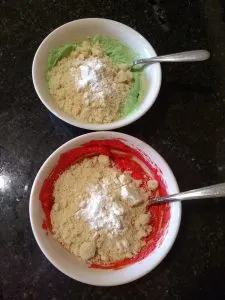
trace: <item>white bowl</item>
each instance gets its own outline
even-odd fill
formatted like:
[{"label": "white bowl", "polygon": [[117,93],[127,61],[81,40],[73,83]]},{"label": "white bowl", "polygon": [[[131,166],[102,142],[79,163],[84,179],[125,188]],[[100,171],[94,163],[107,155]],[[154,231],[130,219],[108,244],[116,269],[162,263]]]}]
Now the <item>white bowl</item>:
[{"label": "white bowl", "polygon": [[109,286],[118,285],[130,282],[139,278],[151,271],[159,264],[168,253],[174,242],[178,232],[181,216],[181,206],[180,202],[175,202],[170,204],[170,218],[168,222],[168,226],[156,247],[147,257],[140,261],[117,270],[106,270],[89,268],[86,264],[80,262],[71,254],[62,247],[50,234],[46,235],[46,233],[42,228],[42,223],[44,216],[39,198],[40,190],[44,180],[50,173],[53,168],[56,164],[61,154],[69,150],[77,147],[91,140],[117,138],[121,139],[130,146],[141,149],[142,153],[161,169],[163,179],[164,179],[169,194],[180,192],[175,178],[170,168],[163,158],[152,148],[145,143],[131,136],[120,133],[118,132],[101,132],[89,133],[73,139],[64,144],[55,151],[44,163],[38,173],[33,184],[30,197],[29,211],[31,224],[34,235],[39,246],[44,254],[51,263],[62,272],[72,278],[84,283],[101,286]]},{"label": "white bowl", "polygon": [[75,40],[80,38],[84,38],[88,36],[101,35],[112,37],[117,39],[140,55],[141,58],[145,58],[155,56],[156,52],[147,40],[137,32],[131,28],[121,23],[107,19],[94,18],[82,19],[73,21],[65,24],[56,29],[45,38],[39,47],[34,58],[32,68],[32,76],[35,89],[39,97],[45,106],[55,115],[64,121],[75,126],[91,130],[110,130],[128,125],[138,119],[148,111],[156,99],[158,95],[161,84],[161,68],[159,63],[154,64],[144,69],[141,81],[144,91],[138,108],[125,117],[114,122],[103,124],[92,124],[79,121],[69,116],[60,109],[53,101],[48,88],[45,73],[46,75],[47,58],[50,50],[61,45]]}]

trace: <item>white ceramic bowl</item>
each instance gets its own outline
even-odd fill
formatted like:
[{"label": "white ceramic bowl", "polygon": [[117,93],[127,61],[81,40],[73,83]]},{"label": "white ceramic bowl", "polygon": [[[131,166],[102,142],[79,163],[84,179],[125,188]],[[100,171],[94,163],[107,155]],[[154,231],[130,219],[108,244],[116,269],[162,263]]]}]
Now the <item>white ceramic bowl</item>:
[{"label": "white ceramic bowl", "polygon": [[32,69],[32,76],[35,89],[39,97],[43,103],[51,112],[64,121],[75,126],[91,130],[110,130],[128,125],[138,119],[148,111],[156,99],[158,95],[161,84],[161,69],[160,64],[157,63],[150,66],[145,69],[141,79],[141,83],[144,91],[140,103],[139,107],[124,118],[111,123],[103,124],[92,124],[79,121],[69,116],[59,109],[52,99],[47,86],[45,73],[46,75],[47,58],[50,50],[61,45],[75,40],[80,38],[84,38],[88,36],[101,35],[115,38],[123,43],[140,55],[141,58],[145,58],[155,56],[156,53],[148,41],[141,35],[130,27],[118,22],[106,19],[94,18],[82,19],[73,21],[65,24],[56,29],[45,38],[39,47],[34,57]]},{"label": "white ceramic bowl", "polygon": [[42,222],[44,218],[44,214],[39,199],[39,193],[44,180],[50,173],[53,168],[56,164],[61,154],[69,150],[77,147],[91,140],[117,138],[121,139],[130,146],[141,149],[142,153],[147,157],[161,169],[163,178],[167,187],[167,190],[170,194],[179,192],[176,180],[170,168],[163,158],[152,148],[145,143],[131,136],[120,133],[119,132],[101,132],[89,133],[78,137],[71,140],[60,147],[45,161],[38,173],[33,184],[31,192],[29,209],[31,226],[35,237],[38,244],[44,254],[51,263],[62,272],[72,278],[84,283],[102,286],[109,286],[118,285],[130,282],[139,278],[154,269],[163,259],[168,253],[174,242],[178,232],[181,216],[181,206],[180,202],[175,202],[170,204],[170,217],[167,228],[156,247],[147,257],[140,261],[118,270],[103,270],[90,268],[85,264],[80,262],[71,254],[64,249],[50,234],[46,235],[46,233],[42,228]]}]

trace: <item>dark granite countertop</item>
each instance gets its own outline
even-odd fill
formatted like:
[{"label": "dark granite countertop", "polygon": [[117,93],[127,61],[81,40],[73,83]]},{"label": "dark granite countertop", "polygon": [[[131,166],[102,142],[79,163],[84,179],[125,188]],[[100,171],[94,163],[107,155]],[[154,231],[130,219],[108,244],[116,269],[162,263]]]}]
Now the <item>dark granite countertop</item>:
[{"label": "dark granite countertop", "polygon": [[182,191],[224,181],[225,175],[225,14],[222,0],[153,0],[97,1],[85,0],[81,1],[13,0],[1,0],[0,5],[0,181],[0,270],[1,277],[0,288],[0,299],[7,299],[185,299],[225,299],[225,199],[183,203],[182,221],[178,237],[172,249],[165,259],[154,271],[137,281],[123,286],[108,288],[94,287],[82,284],[67,277],[54,268],[43,255],[35,241],[30,227],[28,210],[29,194],[35,175],[43,162],[56,148],[73,137],[82,134],[84,130],[69,127],[49,114],[38,98],[33,87],[31,75],[31,64],[36,49],[46,35],[55,28],[64,23],[78,18],[91,17],[101,17],[115,19],[133,27],[146,37],[160,54],[199,48],[208,48],[212,54],[211,60],[203,63],[183,64],[166,64],[162,65],[163,77],[162,88],[154,106],[142,119],[120,131],[134,135],[152,145],[167,161],[173,170]]}]

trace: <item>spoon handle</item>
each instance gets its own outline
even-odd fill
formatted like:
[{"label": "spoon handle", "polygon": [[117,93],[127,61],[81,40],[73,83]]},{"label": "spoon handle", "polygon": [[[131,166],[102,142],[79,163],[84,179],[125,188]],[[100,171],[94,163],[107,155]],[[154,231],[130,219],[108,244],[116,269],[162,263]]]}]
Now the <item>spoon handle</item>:
[{"label": "spoon handle", "polygon": [[140,64],[150,63],[157,62],[182,62],[201,61],[206,60],[210,57],[210,53],[206,50],[196,50],[192,51],[189,51],[166,55],[153,57],[149,58],[142,59],[138,59],[133,62],[133,65]]},{"label": "spoon handle", "polygon": [[170,195],[164,197],[160,197],[156,198],[151,201],[151,204],[155,204],[163,202],[180,201],[187,200],[191,200],[207,198],[212,198],[225,197],[225,183],[222,183],[218,184],[202,188],[188,191],[176,194]]}]

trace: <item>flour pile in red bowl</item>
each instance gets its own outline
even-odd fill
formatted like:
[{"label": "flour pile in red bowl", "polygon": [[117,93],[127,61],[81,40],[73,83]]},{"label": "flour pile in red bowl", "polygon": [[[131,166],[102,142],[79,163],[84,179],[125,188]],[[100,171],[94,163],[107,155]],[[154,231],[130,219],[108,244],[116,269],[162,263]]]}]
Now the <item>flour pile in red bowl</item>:
[{"label": "flour pile in red bowl", "polygon": [[69,251],[79,258],[88,262],[90,266],[100,268],[118,268],[132,263],[142,259],[155,249],[166,229],[170,216],[170,209],[168,205],[162,205],[154,207],[148,207],[149,199],[157,195],[166,195],[165,185],[160,175],[160,171],[138,150],[133,149],[120,140],[113,139],[92,141],[72,150],[62,154],[56,166],[43,184],[40,194],[40,198],[46,218],[42,226],[51,232],[56,239]]}]

